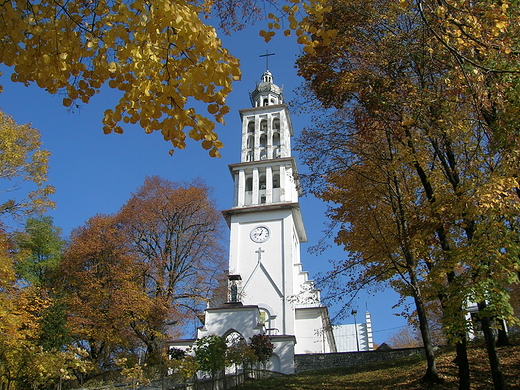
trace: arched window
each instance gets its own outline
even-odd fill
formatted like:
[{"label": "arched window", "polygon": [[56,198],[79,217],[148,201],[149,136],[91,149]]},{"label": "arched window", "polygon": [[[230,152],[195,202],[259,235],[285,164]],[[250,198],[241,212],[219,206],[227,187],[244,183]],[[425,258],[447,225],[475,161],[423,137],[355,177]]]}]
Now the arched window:
[{"label": "arched window", "polygon": [[267,106],[268,104],[268,100],[266,97],[263,101],[263,106]]},{"label": "arched window", "polygon": [[249,149],[253,149],[254,147],[254,138],[253,136],[249,136],[247,140],[247,148]]},{"label": "arched window", "polygon": [[260,324],[264,326],[267,333],[268,334],[273,334],[273,329],[271,329],[271,316],[268,310],[264,308],[259,308],[260,317],[259,320]]},{"label": "arched window", "polygon": [[246,341],[244,337],[238,332],[234,330],[232,331],[226,335],[225,340],[227,347],[236,347],[243,344],[246,344]]},{"label": "arched window", "polygon": [[263,119],[262,121],[261,119],[260,126],[260,131],[265,132],[267,131],[267,120]]},{"label": "arched window", "polygon": [[252,177],[250,177],[246,179],[246,191],[252,191],[253,187],[253,181]]},{"label": "arched window", "polygon": [[278,174],[274,174],[273,177],[273,188],[280,188],[280,175]]},{"label": "arched window", "polygon": [[266,203],[266,177],[265,175],[261,175],[259,179],[259,189],[260,189],[259,193],[260,199],[259,198],[259,203],[263,204]]},{"label": "arched window", "polygon": [[255,129],[255,125],[254,121],[249,121],[248,124],[248,133],[254,133]]},{"label": "arched window", "polygon": [[276,131],[280,131],[280,119],[278,118],[274,118],[273,121],[273,129]]},{"label": "arched window", "polygon": [[260,190],[265,190],[266,188],[266,177],[264,176],[260,176],[259,185]]},{"label": "arched window", "polygon": [[260,147],[265,148],[267,145],[267,136],[266,134],[262,134],[260,138]]},{"label": "arched window", "polygon": [[273,145],[276,146],[280,146],[280,134],[279,132],[275,132],[273,135]]}]

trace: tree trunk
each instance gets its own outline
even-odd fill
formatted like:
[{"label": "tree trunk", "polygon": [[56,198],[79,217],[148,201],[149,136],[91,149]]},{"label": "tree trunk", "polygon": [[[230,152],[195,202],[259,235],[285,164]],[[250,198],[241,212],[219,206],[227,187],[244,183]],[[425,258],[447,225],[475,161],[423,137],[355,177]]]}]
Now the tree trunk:
[{"label": "tree trunk", "polygon": [[[488,316],[484,317],[481,317],[482,330],[484,334],[484,337],[488,354],[493,381],[495,390],[505,390],[505,382],[501,368],[497,351],[495,342],[495,338],[491,326],[491,318]],[[483,310],[486,306],[486,302],[482,302],[478,304],[479,311]]]},{"label": "tree trunk", "polygon": [[423,300],[418,287],[418,283],[416,275],[414,271],[409,271],[411,282],[414,287],[414,299],[418,315],[420,329],[427,361],[427,370],[425,374],[422,378],[422,381],[430,383],[444,383],[443,379],[439,376],[436,365],[435,356],[428,324],[427,316]]},{"label": "tree trunk", "polygon": [[502,319],[498,320],[500,322],[500,326],[498,329],[498,336],[496,344],[497,347],[507,346],[511,345],[509,341],[506,329],[506,325],[505,320]]},{"label": "tree trunk", "polygon": [[469,364],[467,354],[467,342],[465,334],[461,340],[457,342],[456,347],[456,351],[457,355],[456,359],[459,370],[459,390],[470,390],[470,375]]}]

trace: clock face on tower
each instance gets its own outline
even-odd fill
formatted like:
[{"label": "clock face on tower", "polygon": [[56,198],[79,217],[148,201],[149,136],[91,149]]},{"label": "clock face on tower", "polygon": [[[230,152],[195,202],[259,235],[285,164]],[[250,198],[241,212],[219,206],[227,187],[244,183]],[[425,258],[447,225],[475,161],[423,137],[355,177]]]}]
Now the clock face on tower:
[{"label": "clock face on tower", "polygon": [[261,243],[267,241],[270,235],[270,233],[269,229],[265,226],[258,226],[254,228],[253,228],[250,234],[250,236],[251,240],[257,243]]}]

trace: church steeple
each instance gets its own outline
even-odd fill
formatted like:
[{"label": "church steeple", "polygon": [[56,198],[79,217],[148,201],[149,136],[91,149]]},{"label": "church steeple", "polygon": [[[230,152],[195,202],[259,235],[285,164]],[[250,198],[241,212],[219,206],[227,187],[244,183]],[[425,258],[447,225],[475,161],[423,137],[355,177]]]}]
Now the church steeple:
[{"label": "church steeple", "polygon": [[240,110],[242,146],[240,162],[229,165],[234,183],[234,196],[233,207],[223,212],[230,228],[229,281],[229,300],[223,307],[207,308],[203,327],[198,330],[197,339],[212,334],[237,337],[246,340],[256,334],[267,334],[275,347],[271,361],[271,370],[288,374],[294,373],[294,353],[324,353],[336,350],[327,310],[319,301],[319,293],[303,269],[300,260],[300,244],[307,241],[299,203],[300,189],[295,159],[291,155],[290,137],[294,134],[287,105],[283,103],[282,91],[273,81],[272,75],[267,69],[251,95],[253,107]]},{"label": "church steeple", "polygon": [[272,105],[283,104],[283,88],[280,87],[273,83],[273,77],[270,71],[266,70],[262,76],[261,83],[257,85],[254,91],[250,95],[251,103],[253,107],[256,107]]},{"label": "church steeple", "polygon": [[295,161],[291,156],[291,144],[290,139],[293,135],[292,125],[287,105],[283,103],[282,88],[273,83],[273,76],[267,69],[262,76],[262,82],[257,85],[254,91],[250,95],[254,107],[239,111],[242,119],[242,143],[241,162],[230,166],[235,182],[235,199],[233,207],[248,207],[258,205],[266,205],[298,202],[299,188]]}]

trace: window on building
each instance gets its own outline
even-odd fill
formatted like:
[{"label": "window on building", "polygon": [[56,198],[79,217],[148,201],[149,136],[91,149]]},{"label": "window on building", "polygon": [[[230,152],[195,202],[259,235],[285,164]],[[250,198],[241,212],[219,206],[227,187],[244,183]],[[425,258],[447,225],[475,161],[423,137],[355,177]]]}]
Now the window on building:
[{"label": "window on building", "polygon": [[265,190],[266,188],[266,177],[264,176],[260,176],[260,178],[259,185],[261,190]]},{"label": "window on building", "polygon": [[280,134],[279,132],[275,132],[273,135],[273,145],[278,146],[280,146]]},{"label": "window on building", "polygon": [[235,331],[232,331],[226,335],[225,340],[227,347],[236,347],[243,344],[247,344],[245,339],[239,332]]},{"label": "window on building", "polygon": [[263,119],[262,121],[261,119],[260,125],[260,129],[262,132],[266,132],[267,130],[267,120]]},{"label": "window on building", "polygon": [[274,176],[273,174],[273,188],[280,188],[280,176],[279,174],[275,174]]},{"label": "window on building", "polygon": [[265,148],[267,145],[267,136],[266,134],[262,134],[260,138],[260,147]]},{"label": "window on building", "polygon": [[279,132],[280,130],[280,119],[278,118],[274,118],[273,121],[273,128],[274,130]]}]

